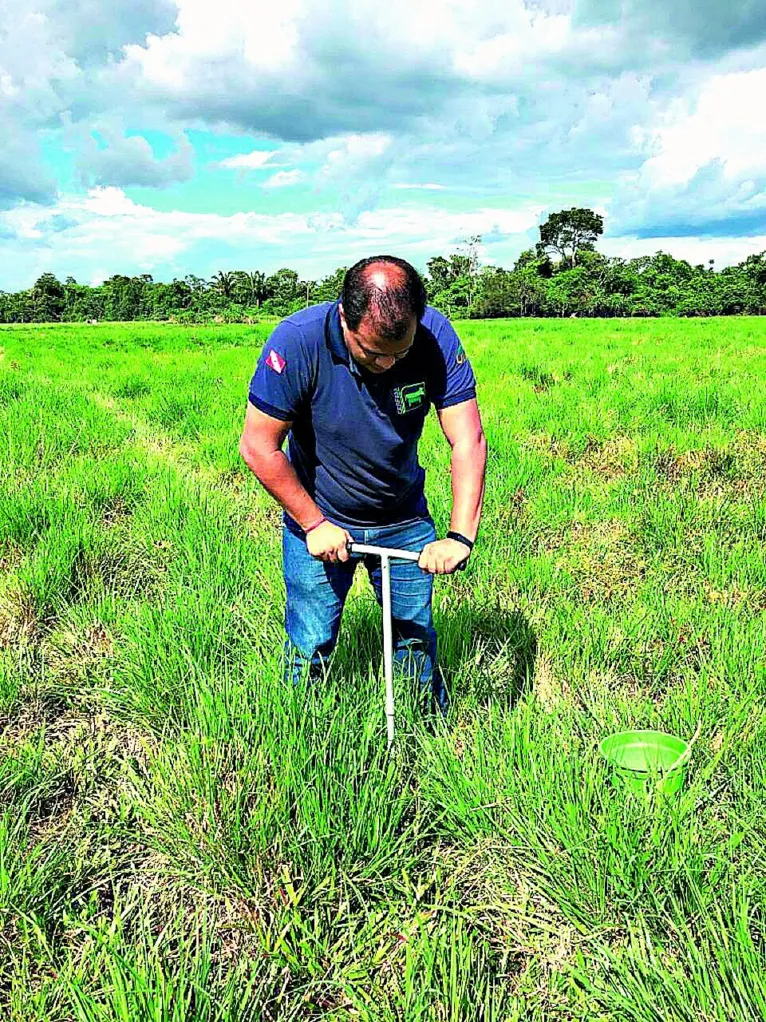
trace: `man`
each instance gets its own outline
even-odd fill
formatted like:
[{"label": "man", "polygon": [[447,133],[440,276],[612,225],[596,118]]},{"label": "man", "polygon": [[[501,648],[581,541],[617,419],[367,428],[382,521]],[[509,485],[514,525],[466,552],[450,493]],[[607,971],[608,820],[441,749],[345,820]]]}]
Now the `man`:
[{"label": "man", "polygon": [[[297,682],[306,671],[313,678],[319,676],[336,643],[342,611],[359,559],[348,554],[349,541],[421,551],[419,562],[391,561],[391,586],[395,668],[417,671],[423,689],[432,693],[443,712],[447,697],[436,663],[436,639],[431,610],[433,574],[451,574],[470,556],[479,526],[484,486],[486,447],[477,404],[473,371],[449,320],[426,304],[425,288],[417,272],[408,262],[387,255],[361,260],[345,274],[341,300],[309,307],[282,320],[266,343],[252,378],[239,452],[264,487],[283,507],[283,565],[286,590],[286,676]],[[451,448],[452,510],[448,537],[438,540],[424,494],[424,472],[417,460],[417,444],[431,403]],[[379,558],[366,564],[377,598],[381,601]],[[289,460],[281,450],[289,433]]]}]

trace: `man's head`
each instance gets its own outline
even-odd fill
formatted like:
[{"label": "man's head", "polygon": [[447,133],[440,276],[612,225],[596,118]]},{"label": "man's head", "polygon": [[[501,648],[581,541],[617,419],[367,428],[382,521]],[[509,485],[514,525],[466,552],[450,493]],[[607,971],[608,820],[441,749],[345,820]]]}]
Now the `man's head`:
[{"label": "man's head", "polygon": [[377,256],[362,260],[348,270],[344,279],[340,308],[341,322],[345,341],[352,357],[360,365],[372,372],[385,372],[406,354],[413,342],[417,327],[425,309],[426,297],[424,285],[417,271],[406,261],[390,256]]}]

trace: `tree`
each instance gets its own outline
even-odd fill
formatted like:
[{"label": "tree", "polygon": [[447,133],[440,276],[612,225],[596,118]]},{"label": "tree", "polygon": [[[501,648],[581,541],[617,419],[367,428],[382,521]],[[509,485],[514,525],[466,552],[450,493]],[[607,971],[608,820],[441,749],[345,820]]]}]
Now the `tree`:
[{"label": "tree", "polygon": [[437,256],[427,261],[426,265],[427,269],[426,287],[429,299],[448,287],[452,279],[450,263],[444,256]]},{"label": "tree", "polygon": [[537,272],[535,262],[526,262],[519,268],[509,271],[496,267],[486,267],[479,276],[478,293],[470,312],[471,316],[482,318],[527,316],[537,314],[544,300],[544,281]]},{"label": "tree", "polygon": [[540,255],[552,251],[559,255],[563,268],[577,266],[579,253],[584,250],[593,249],[595,242],[603,233],[603,218],[591,210],[583,208],[570,208],[550,215],[545,223],[540,226],[540,242],[538,248]]},{"label": "tree", "polygon": [[266,279],[266,286],[270,296],[264,303],[263,308],[266,313],[273,315],[285,316],[302,304],[299,283],[299,278],[297,272],[289,268],[281,268]]},{"label": "tree", "polygon": [[77,283],[74,277],[67,276],[64,286],[65,293],[63,319],[70,321],[81,321],[95,319],[100,320],[105,318],[103,289]]},{"label": "tree", "polygon": [[[547,315],[624,316],[766,314],[766,252],[750,255],[744,261],[716,272],[712,259],[694,265],[663,252],[628,260],[606,257],[594,249],[594,242],[602,230],[602,219],[590,211],[574,208],[551,215],[540,229],[542,242],[519,255],[511,271],[498,266],[479,267],[479,236],[463,239],[455,253],[428,259],[426,283],[429,302],[450,316],[477,317]],[[69,275],[62,284],[52,272],[43,273],[30,289],[16,292],[0,291],[0,323],[51,321],[167,319],[199,323],[211,319],[251,322],[257,307],[265,315],[286,316],[312,302],[333,301],[340,295],[347,267],[341,267],[319,281],[301,280],[295,271],[285,266],[267,278],[260,270],[219,271],[209,282],[192,274],[168,283],[154,281],[149,274],[130,276],[116,274],[97,287],[79,283]],[[559,255],[553,262],[548,251]]]},{"label": "tree", "polygon": [[110,320],[127,321],[146,318],[148,311],[148,298],[153,281],[151,275],[145,274],[133,277],[117,274],[105,281],[103,285],[105,318]]},{"label": "tree", "polygon": [[152,287],[149,296],[150,309],[149,314],[152,319],[165,320],[178,317],[188,310],[192,301],[192,290],[188,281],[175,278],[170,284],[159,282]]},{"label": "tree", "polygon": [[535,265],[530,263],[513,271],[514,286],[519,306],[519,313],[522,317],[529,315],[538,315],[544,300],[544,281]]},{"label": "tree", "polygon": [[461,268],[461,275],[468,277],[468,304],[471,305],[474,297],[476,281],[479,270],[479,249],[482,239],[482,235],[474,235],[464,240],[467,251],[463,254],[455,255],[450,258],[453,263],[459,259]]},{"label": "tree", "polygon": [[330,275],[322,279],[316,287],[313,293],[313,297],[316,302],[333,301],[340,297],[342,291],[343,281],[348,267],[339,267]]},{"label": "tree", "polygon": [[474,236],[464,241],[468,252],[455,252],[447,259],[438,255],[427,262],[426,290],[429,301],[448,315],[468,309],[473,299],[478,278],[478,247],[482,236]]},{"label": "tree", "polygon": [[0,293],[0,307],[1,321],[7,323],[26,323],[35,321],[34,308],[30,289],[14,293]]},{"label": "tree", "polygon": [[64,287],[53,273],[48,272],[41,275],[31,289],[31,297],[34,307],[34,318],[38,321],[57,321],[61,320],[64,308],[66,295]]},{"label": "tree", "polygon": [[582,267],[576,267],[555,274],[546,284],[546,294],[550,307],[550,314],[564,316],[581,313],[588,313],[592,292],[592,287],[586,270]]},{"label": "tree", "polygon": [[754,254],[747,257],[745,261],[739,265],[750,278],[757,284],[761,286],[766,286],[766,251],[756,254]]},{"label": "tree", "polygon": [[222,271],[218,271],[211,280],[211,288],[219,295],[227,301],[231,300],[233,296],[235,284],[235,275],[229,272]]},{"label": "tree", "polygon": [[307,309],[310,304],[316,304],[315,296],[317,291],[317,285],[316,281],[308,280],[300,280],[297,286],[297,290],[301,298],[303,304]]},{"label": "tree", "polygon": [[261,304],[268,296],[268,291],[265,274],[260,271],[234,271],[234,296],[244,305],[259,308]]}]

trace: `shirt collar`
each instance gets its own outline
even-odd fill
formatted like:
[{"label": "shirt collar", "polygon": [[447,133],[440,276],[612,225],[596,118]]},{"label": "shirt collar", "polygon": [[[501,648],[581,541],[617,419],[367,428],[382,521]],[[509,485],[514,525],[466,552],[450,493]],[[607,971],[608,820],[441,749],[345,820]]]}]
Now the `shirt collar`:
[{"label": "shirt collar", "polygon": [[343,334],[339,310],[340,301],[336,300],[329,309],[325,322],[325,333],[326,341],[333,355],[340,361],[345,364],[354,375],[359,376],[360,370],[356,363],[350,356]]},{"label": "shirt collar", "polygon": [[339,301],[335,301],[330,307],[327,314],[325,322],[325,333],[326,341],[332,352],[337,358],[347,364],[350,362],[350,356],[344,340],[340,319],[339,308]]}]

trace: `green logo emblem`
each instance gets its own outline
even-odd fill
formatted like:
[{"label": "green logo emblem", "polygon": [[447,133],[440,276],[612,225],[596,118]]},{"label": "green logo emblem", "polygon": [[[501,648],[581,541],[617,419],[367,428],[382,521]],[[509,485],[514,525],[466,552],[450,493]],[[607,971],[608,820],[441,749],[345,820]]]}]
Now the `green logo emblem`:
[{"label": "green logo emblem", "polygon": [[421,382],[400,387],[394,389],[394,394],[397,411],[400,414],[406,414],[418,408],[425,402],[426,396],[425,382]]}]

